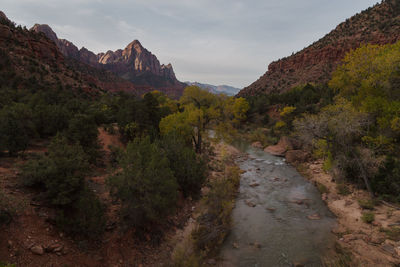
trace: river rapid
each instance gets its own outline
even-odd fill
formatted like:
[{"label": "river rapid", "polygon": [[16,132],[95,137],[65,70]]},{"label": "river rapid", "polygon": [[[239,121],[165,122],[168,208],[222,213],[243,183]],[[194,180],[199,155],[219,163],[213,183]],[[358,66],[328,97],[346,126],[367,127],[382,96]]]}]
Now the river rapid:
[{"label": "river rapid", "polygon": [[239,192],[232,215],[232,229],[221,250],[222,266],[292,266],[299,263],[303,266],[322,266],[321,258],[334,244],[334,237],[331,230],[335,223],[335,218],[323,202],[317,188],[298,173],[295,168],[286,163],[284,158],[274,156],[252,146],[245,142],[236,142],[235,147],[249,156],[237,159],[238,166],[246,172],[242,174]]}]

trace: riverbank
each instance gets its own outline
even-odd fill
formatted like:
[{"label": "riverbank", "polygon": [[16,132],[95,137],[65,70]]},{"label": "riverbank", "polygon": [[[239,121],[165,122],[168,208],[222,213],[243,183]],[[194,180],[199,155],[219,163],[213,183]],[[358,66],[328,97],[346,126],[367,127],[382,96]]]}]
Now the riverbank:
[{"label": "riverbank", "polygon": [[284,158],[265,153],[261,147],[243,140],[237,140],[234,146],[248,155],[245,159],[236,161],[238,165],[244,172],[241,178],[240,189],[232,215],[233,222],[230,234],[222,247],[220,256],[223,261],[220,266],[321,266],[321,256],[330,251],[334,247],[335,236],[330,232],[336,221],[334,216],[328,209],[321,199],[318,190],[292,167],[286,163]]},{"label": "riverbank", "polygon": [[183,229],[177,231],[175,235],[167,242],[174,248],[171,257],[171,266],[208,266],[217,264],[219,250],[230,230],[231,224],[231,215],[240,181],[240,170],[235,163],[235,159],[243,155],[234,147],[223,143],[213,144],[214,155],[210,157],[210,173],[206,183],[202,190],[202,197],[192,208],[193,212]]},{"label": "riverbank", "polygon": [[[331,175],[324,172],[322,166],[324,162],[317,160],[297,165],[297,169],[307,178],[315,184],[320,191],[323,200],[331,211],[337,216],[337,221],[338,225],[331,231],[336,235],[337,239],[336,249],[337,255],[331,259],[327,259],[327,265],[333,265],[339,262],[350,264],[350,266],[397,266],[400,262],[400,211],[393,206],[380,203],[375,204],[370,198],[368,193],[364,190],[358,189],[351,185],[339,185],[334,182]],[[374,217],[370,223],[365,222],[368,216]],[[365,214],[375,214],[373,215],[363,215]]]},{"label": "riverbank", "polygon": [[278,156],[285,157],[287,162],[295,166],[300,173],[309,180],[314,183],[321,193],[321,197],[328,207],[337,217],[337,226],[332,231],[336,237],[335,251],[329,256],[325,260],[327,266],[397,266],[400,262],[400,209],[393,205],[376,200],[372,200],[367,192],[350,184],[337,184],[331,175],[327,173],[323,170],[323,160],[313,160],[311,154],[301,150],[301,144],[296,144],[295,140],[283,136],[276,145],[272,145],[264,148],[262,142],[253,142],[253,146],[262,149],[267,152]]}]

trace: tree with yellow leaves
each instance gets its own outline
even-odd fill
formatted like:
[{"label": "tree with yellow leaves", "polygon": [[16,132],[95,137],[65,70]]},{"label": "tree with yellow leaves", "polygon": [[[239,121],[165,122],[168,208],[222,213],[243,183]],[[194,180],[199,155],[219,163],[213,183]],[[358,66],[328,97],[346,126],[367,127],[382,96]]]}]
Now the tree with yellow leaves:
[{"label": "tree with yellow leaves", "polygon": [[196,152],[201,154],[203,143],[203,134],[214,126],[217,135],[223,135],[227,131],[232,130],[234,126],[239,126],[246,118],[246,114],[249,108],[247,101],[242,98],[227,97],[226,95],[215,95],[196,86],[189,86],[184,91],[183,95],[179,102],[184,111],[174,113],[162,119],[160,123],[160,129],[162,136],[174,132],[184,136],[186,140],[193,142]]}]

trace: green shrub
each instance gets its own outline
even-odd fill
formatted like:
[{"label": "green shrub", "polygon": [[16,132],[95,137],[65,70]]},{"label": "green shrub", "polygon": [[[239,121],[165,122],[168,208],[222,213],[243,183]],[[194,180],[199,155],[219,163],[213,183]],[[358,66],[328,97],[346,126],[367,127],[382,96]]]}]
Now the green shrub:
[{"label": "green shrub", "polygon": [[389,239],[397,242],[400,241],[400,227],[390,227],[392,228],[381,229],[382,233],[383,231]]},{"label": "green shrub", "polygon": [[264,146],[276,144],[278,142],[278,138],[274,136],[273,135],[270,131],[263,128],[258,128],[256,129],[251,131],[251,132],[248,136],[249,141],[253,142],[260,141],[262,144]]},{"label": "green shrub", "polygon": [[60,132],[64,130],[68,127],[68,123],[70,118],[70,114],[68,112],[64,107],[60,105],[56,105],[38,104],[33,107],[33,112],[32,116],[33,118],[33,122],[35,126],[36,132],[42,137],[54,136],[58,132]]},{"label": "green shrub", "polygon": [[175,209],[176,205],[178,187],[174,176],[169,166],[169,162],[163,150],[157,144],[149,142],[151,138],[147,137],[143,139],[136,139],[128,144],[126,151],[122,156],[119,161],[122,171],[114,176],[109,177],[108,182],[111,189],[111,194],[122,202],[121,212],[122,218],[126,221],[128,225],[133,227],[140,232],[150,227],[150,224],[160,222]]},{"label": "green shrub", "polygon": [[265,114],[262,120],[262,124],[264,125],[268,125],[270,123],[271,119],[269,115],[267,114]]},{"label": "green shrub", "polygon": [[335,251],[334,255],[331,255],[326,258],[323,259],[323,263],[322,266],[327,267],[350,267],[355,265],[353,264],[352,263],[352,255],[351,251],[347,248],[342,247],[336,240],[334,247],[334,251]]},{"label": "green shrub", "polygon": [[364,209],[373,210],[375,205],[376,205],[376,202],[374,200],[368,199],[361,199],[359,200],[358,201],[358,202],[361,208]]},{"label": "green shrub", "polygon": [[104,217],[104,209],[102,204],[97,198],[87,187],[85,181],[85,177],[89,171],[89,166],[86,155],[83,150],[79,145],[69,145],[65,137],[57,135],[52,141],[49,147],[48,155],[42,156],[37,159],[33,159],[27,162],[22,168],[22,177],[25,185],[37,188],[42,192],[42,198],[56,208],[58,213],[56,220],[57,226],[62,230],[73,235],[89,238],[98,238],[103,231],[105,222]]},{"label": "green shrub", "polygon": [[44,193],[46,199],[52,204],[58,206],[64,206],[69,205],[79,199],[79,195],[84,185],[84,176],[88,173],[89,167],[87,157],[79,145],[69,145],[66,139],[58,134],[52,141],[49,147],[48,156],[43,156],[38,159],[34,159],[27,162],[22,168],[22,175],[24,184],[28,186],[35,186],[41,189]]},{"label": "green shrub", "polygon": [[67,132],[66,134],[70,142],[76,143],[80,145],[88,156],[89,156],[89,160],[93,163],[95,163],[97,159],[100,155],[99,148],[100,150],[100,145],[98,139],[98,131],[97,126],[93,118],[87,115],[77,115],[70,120]]},{"label": "green shrub", "polygon": [[184,139],[177,135],[166,135],[162,141],[162,145],[169,160],[171,169],[176,179],[180,189],[185,197],[192,196],[190,197],[196,198],[199,196],[200,190],[205,180],[207,167],[205,163],[194,151],[192,146],[187,146]]},{"label": "green shrub", "polygon": [[105,220],[104,213],[105,209],[103,204],[99,200],[94,193],[87,188],[85,188],[81,193],[78,200],[74,202],[71,208],[60,210],[56,220],[56,222],[60,229],[69,234],[76,236],[82,236],[86,238],[93,239],[98,239],[104,231],[106,222]]},{"label": "green shrub", "polygon": [[17,214],[19,212],[25,209],[26,203],[22,200],[18,199],[12,195],[7,194],[0,189],[0,225],[5,224],[9,224],[12,220]]},{"label": "green shrub", "polygon": [[190,245],[186,246],[183,246],[175,250],[173,255],[172,256],[172,262],[173,262],[172,266],[177,267],[188,267],[186,266],[195,267],[200,267],[201,265],[201,257],[191,251],[190,250]]},{"label": "green shrub", "polygon": [[328,189],[324,184],[317,182],[317,188],[321,194],[328,193],[329,193],[329,190]]},{"label": "green shrub", "polygon": [[375,216],[373,212],[364,212],[361,217],[362,221],[369,224],[373,222],[375,218]]},{"label": "green shrub", "polygon": [[374,191],[381,195],[384,199],[396,202],[400,202],[400,160],[393,157],[388,156],[385,161],[383,165],[379,170],[375,177],[374,176],[371,182]]},{"label": "green shrub", "polygon": [[313,140],[313,142],[314,148],[313,153],[316,158],[327,158],[329,155],[328,144],[326,140],[322,139],[315,139],[317,140]]},{"label": "green shrub", "polygon": [[347,195],[351,194],[351,192],[346,184],[342,183],[338,183],[336,186],[336,188],[338,192],[338,194],[343,195]]},{"label": "green shrub", "polygon": [[9,155],[13,155],[20,151],[24,151],[27,147],[29,143],[31,138],[35,135],[34,126],[31,121],[31,110],[24,104],[19,103],[4,107],[0,111],[0,151],[8,150]]},{"label": "green shrub", "polygon": [[333,162],[333,158],[331,153],[329,152],[326,154],[328,155],[326,159],[324,161],[323,166],[323,170],[326,172],[330,171],[331,169],[332,171]]},{"label": "green shrub", "polygon": [[123,149],[117,146],[109,145],[108,148],[110,152],[109,157],[109,161],[112,167],[114,168],[118,166],[118,162],[120,158],[123,153]]}]

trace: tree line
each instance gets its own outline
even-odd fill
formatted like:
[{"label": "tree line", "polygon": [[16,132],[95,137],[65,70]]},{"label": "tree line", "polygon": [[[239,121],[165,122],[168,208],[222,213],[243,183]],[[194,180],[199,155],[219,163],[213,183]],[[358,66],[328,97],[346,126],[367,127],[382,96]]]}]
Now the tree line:
[{"label": "tree line", "polygon": [[[38,200],[57,210],[56,225],[62,230],[72,235],[93,239],[99,238],[106,227],[105,205],[93,191],[87,181],[97,167],[111,167],[107,180],[107,187],[113,200],[120,204],[120,222],[128,228],[134,228],[139,236],[150,231],[155,226],[163,225],[166,218],[176,210],[179,196],[195,199],[199,197],[201,188],[207,176],[208,152],[207,131],[214,127],[219,136],[226,135],[227,130],[238,126],[245,121],[248,104],[244,99],[212,94],[194,86],[186,88],[181,100],[172,100],[162,93],[155,91],[139,97],[124,93],[106,93],[96,96],[88,96],[82,92],[76,92],[60,88],[31,89],[27,88],[15,90],[4,86],[0,91],[9,101],[0,103],[0,151],[3,157],[28,157],[26,163],[21,166],[21,185],[34,189],[38,196]],[[111,158],[105,157],[98,136],[98,127],[102,127],[112,134],[117,134],[124,144],[124,148],[112,148]],[[34,154],[24,152],[36,143],[48,143],[47,152]]]}]

